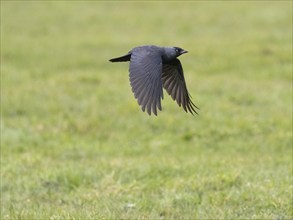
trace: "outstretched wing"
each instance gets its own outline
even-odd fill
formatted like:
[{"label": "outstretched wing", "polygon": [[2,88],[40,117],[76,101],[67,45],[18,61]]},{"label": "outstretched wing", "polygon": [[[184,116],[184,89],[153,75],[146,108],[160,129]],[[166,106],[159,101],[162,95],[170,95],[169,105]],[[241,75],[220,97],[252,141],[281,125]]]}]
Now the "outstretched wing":
[{"label": "outstretched wing", "polygon": [[183,109],[187,112],[189,111],[192,114],[196,113],[197,115],[196,107],[198,110],[198,107],[192,102],[191,97],[187,89],[184,77],[182,65],[181,66],[180,60],[176,59],[168,63],[164,64],[163,65],[163,69],[162,76],[163,86],[167,92],[177,103],[180,107],[182,105]]},{"label": "outstretched wing", "polygon": [[157,51],[146,48],[140,47],[131,51],[131,55],[129,71],[130,73],[129,75],[131,87],[135,97],[141,106],[143,111],[147,110],[148,114],[151,115],[151,110],[157,116],[157,109],[161,110],[161,99],[163,95],[161,74],[162,72],[162,59],[159,52]]}]

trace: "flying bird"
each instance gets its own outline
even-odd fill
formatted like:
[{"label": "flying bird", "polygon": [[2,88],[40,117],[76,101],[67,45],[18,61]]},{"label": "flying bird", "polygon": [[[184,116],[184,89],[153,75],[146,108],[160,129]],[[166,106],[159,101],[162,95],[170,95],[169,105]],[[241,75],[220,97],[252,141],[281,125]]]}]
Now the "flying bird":
[{"label": "flying bird", "polygon": [[111,59],[108,61],[115,62],[123,62],[130,61],[129,72],[129,76],[130,82],[134,95],[142,109],[145,113],[145,109],[150,116],[152,111],[157,116],[157,109],[162,110],[161,103],[161,99],[163,99],[163,87],[167,92],[179,106],[182,106],[185,111],[192,114],[197,113],[196,109],[199,109],[192,101],[189,93],[187,89],[182,66],[180,60],[176,58],[188,52],[188,51],[178,47],[162,47],[151,45],[143,46],[136,47],[123,56]]}]

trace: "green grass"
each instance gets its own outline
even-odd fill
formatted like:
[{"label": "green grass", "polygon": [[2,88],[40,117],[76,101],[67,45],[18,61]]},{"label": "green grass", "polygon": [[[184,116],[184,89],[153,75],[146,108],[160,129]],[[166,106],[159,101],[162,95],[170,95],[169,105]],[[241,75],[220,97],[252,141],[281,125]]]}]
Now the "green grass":
[{"label": "green grass", "polygon": [[[231,1],[158,2],[42,1],[1,1],[1,219],[202,219],[292,219],[292,1]],[[188,87],[195,103],[200,107],[199,116],[193,117],[177,106],[165,92],[162,110],[157,117],[141,112],[128,83],[128,63],[111,64],[108,59],[127,53],[133,47],[146,44],[180,46],[190,52],[180,58],[184,68]]]}]

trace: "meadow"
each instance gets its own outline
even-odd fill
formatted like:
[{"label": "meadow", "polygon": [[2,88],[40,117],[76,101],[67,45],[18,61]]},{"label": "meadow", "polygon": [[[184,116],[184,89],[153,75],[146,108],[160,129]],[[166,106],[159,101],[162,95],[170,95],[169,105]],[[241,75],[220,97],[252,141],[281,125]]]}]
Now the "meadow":
[{"label": "meadow", "polygon": [[[292,1],[148,1],[1,1],[1,219],[217,219],[293,219],[292,200],[293,181],[292,151]],[[140,109],[131,91],[128,76],[128,63],[110,63],[108,59],[125,54],[133,47],[148,44],[182,47],[190,52],[180,57],[184,69],[186,82],[194,102],[200,108],[199,115],[193,116],[184,112],[165,92],[162,104],[163,109],[157,116],[149,116]]]}]

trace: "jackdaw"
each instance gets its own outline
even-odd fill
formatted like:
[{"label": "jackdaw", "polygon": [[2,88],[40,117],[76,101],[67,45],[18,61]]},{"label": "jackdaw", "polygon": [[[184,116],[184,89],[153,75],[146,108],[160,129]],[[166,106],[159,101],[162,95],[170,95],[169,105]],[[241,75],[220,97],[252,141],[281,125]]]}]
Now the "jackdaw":
[{"label": "jackdaw", "polygon": [[123,62],[130,61],[129,72],[130,83],[135,97],[140,105],[142,106],[142,111],[147,110],[148,114],[151,115],[151,111],[157,116],[157,108],[162,111],[161,103],[161,99],[163,99],[163,87],[172,98],[176,101],[179,106],[182,106],[185,111],[193,114],[198,112],[194,109],[199,109],[192,101],[189,93],[187,89],[184,77],[182,65],[177,57],[188,52],[181,48],[177,47],[162,47],[151,45],[135,47],[125,55],[117,58],[110,59],[111,62]]}]

